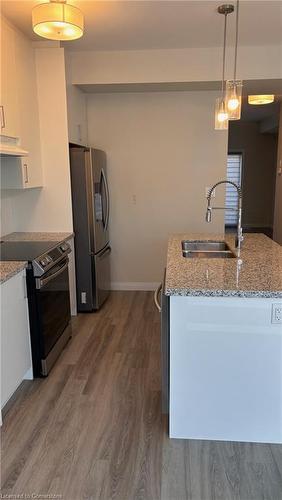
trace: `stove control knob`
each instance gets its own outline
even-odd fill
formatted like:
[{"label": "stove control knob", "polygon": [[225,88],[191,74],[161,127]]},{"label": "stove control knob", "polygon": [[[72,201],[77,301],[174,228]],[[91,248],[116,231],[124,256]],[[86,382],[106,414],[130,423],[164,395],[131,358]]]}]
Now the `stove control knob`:
[{"label": "stove control knob", "polygon": [[44,268],[48,263],[45,258],[41,260],[40,259],[40,263]]},{"label": "stove control knob", "polygon": [[65,252],[68,248],[68,245],[65,243],[63,243],[60,247],[61,251]]}]

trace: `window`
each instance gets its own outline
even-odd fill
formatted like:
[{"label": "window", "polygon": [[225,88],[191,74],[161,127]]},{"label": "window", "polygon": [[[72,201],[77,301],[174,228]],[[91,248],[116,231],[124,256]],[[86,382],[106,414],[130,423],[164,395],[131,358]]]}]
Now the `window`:
[{"label": "window", "polygon": [[[242,154],[238,153],[234,154],[228,154],[227,163],[227,180],[231,181],[235,183],[241,187],[242,160]],[[227,184],[226,187],[226,206],[237,208],[238,202],[238,194],[236,189],[232,186]],[[226,210],[225,215],[225,225],[232,226],[237,224],[238,213],[235,211],[230,211]]]}]

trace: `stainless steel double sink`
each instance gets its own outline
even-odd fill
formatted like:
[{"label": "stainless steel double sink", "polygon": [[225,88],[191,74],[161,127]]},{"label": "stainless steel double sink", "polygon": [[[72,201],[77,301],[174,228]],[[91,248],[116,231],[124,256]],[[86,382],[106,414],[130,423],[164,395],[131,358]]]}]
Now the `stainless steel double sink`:
[{"label": "stainless steel double sink", "polygon": [[225,241],[217,241],[207,240],[209,241],[201,240],[182,240],[182,251],[183,257],[188,258],[236,258],[236,256],[229,247]]}]

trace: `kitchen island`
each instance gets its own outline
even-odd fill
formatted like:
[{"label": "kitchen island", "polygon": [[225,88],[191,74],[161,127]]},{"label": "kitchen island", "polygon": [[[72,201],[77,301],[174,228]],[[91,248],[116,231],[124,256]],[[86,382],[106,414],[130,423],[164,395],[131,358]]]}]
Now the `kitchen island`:
[{"label": "kitchen island", "polygon": [[[169,304],[169,435],[173,438],[282,443],[282,325],[281,321],[282,299],[282,248],[262,234],[246,234],[239,257],[235,248],[233,235],[220,235],[186,234],[171,237],[169,241],[166,275],[163,296]],[[211,240],[216,241],[224,239],[234,254],[234,258],[185,258],[182,253],[182,240]]]}]

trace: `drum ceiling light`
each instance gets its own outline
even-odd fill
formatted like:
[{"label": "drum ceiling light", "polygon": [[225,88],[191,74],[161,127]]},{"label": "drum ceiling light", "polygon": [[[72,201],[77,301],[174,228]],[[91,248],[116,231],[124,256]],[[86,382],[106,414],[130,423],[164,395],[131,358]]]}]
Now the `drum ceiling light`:
[{"label": "drum ceiling light", "polygon": [[76,7],[66,3],[66,0],[50,0],[50,2],[40,4],[34,7],[32,11],[32,19],[33,29],[36,34],[44,38],[52,40],[59,40],[63,41],[70,40],[74,40],[79,38],[83,35],[84,27],[84,18],[82,12]]}]

